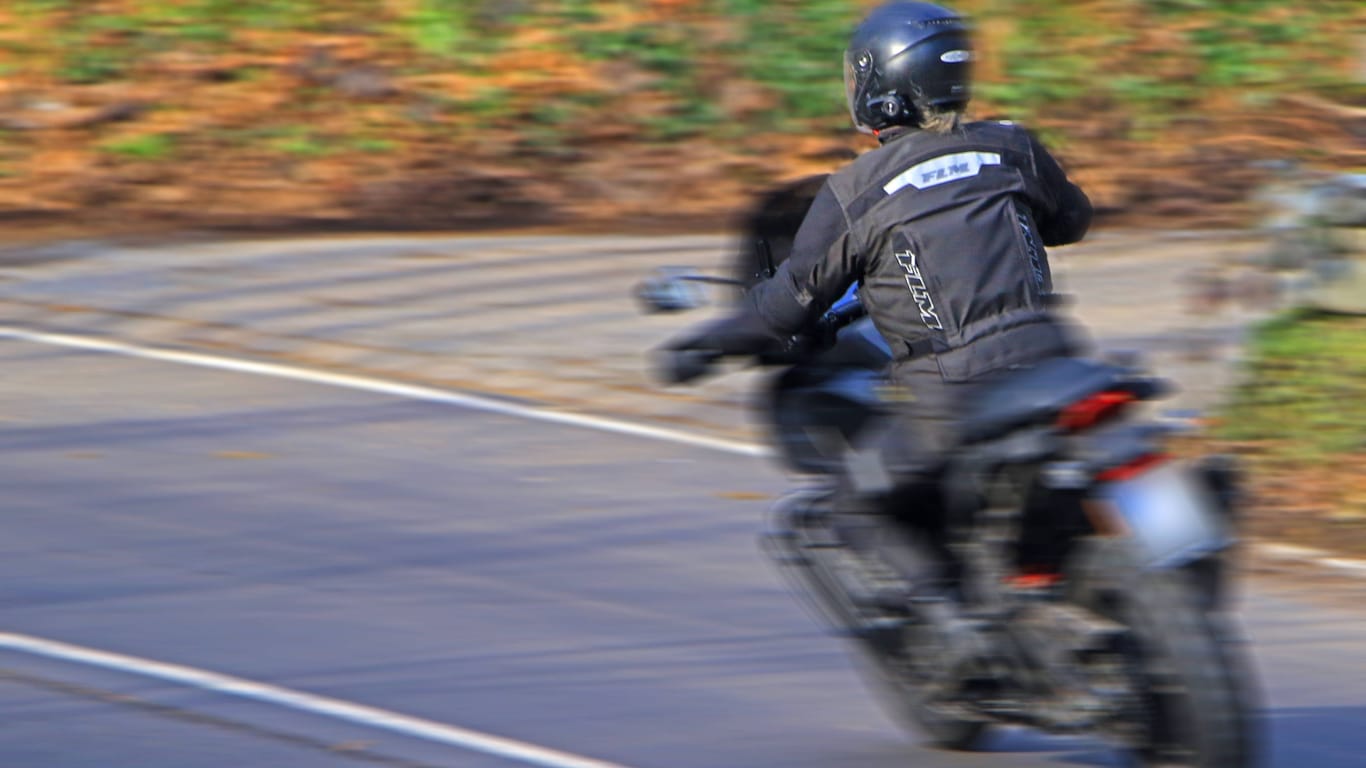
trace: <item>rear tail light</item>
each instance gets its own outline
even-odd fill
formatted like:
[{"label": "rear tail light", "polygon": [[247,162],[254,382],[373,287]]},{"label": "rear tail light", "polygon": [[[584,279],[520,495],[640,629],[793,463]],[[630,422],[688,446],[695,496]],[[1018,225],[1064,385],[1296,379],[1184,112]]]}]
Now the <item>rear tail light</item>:
[{"label": "rear tail light", "polygon": [[1086,429],[1115,416],[1130,403],[1137,399],[1133,393],[1121,391],[1104,391],[1067,406],[1059,415],[1056,423],[1058,427],[1066,431],[1078,431]]}]

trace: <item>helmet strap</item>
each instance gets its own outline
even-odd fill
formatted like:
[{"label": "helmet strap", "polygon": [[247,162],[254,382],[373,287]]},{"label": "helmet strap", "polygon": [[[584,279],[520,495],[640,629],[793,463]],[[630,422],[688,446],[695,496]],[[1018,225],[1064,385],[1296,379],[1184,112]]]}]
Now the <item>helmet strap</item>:
[{"label": "helmet strap", "polygon": [[869,111],[881,117],[885,125],[895,125],[914,124],[916,109],[905,97],[895,93],[876,96],[868,100],[867,105]]}]

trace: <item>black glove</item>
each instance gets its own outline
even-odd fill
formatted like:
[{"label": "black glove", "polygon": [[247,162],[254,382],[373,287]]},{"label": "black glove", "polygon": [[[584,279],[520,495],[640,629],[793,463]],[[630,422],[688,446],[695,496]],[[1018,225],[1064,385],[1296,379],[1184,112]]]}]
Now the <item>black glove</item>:
[{"label": "black glove", "polygon": [[655,352],[653,368],[655,378],[667,384],[684,384],[706,375],[723,356],[719,351],[703,349],[676,349],[664,348]]},{"label": "black glove", "polygon": [[713,365],[725,357],[757,356],[777,345],[777,341],[756,315],[742,313],[709,322],[687,333],[680,339],[666,345],[656,353],[654,369],[656,377],[668,383],[685,383],[708,373]]}]

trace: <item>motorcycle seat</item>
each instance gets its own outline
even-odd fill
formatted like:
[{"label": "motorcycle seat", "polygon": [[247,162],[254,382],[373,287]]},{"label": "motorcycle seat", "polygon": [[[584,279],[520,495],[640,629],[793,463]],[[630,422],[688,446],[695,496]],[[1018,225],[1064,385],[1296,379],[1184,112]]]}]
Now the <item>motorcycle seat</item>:
[{"label": "motorcycle seat", "polygon": [[1005,373],[998,379],[983,384],[981,389],[973,394],[973,402],[981,404],[959,423],[959,437],[965,444],[977,443],[1003,436],[1011,431],[1052,421],[1068,406],[1104,391],[1125,391],[1143,399],[1154,395],[1160,389],[1154,380],[1137,377],[1131,369],[1082,358],[1054,358],[1029,368]]}]

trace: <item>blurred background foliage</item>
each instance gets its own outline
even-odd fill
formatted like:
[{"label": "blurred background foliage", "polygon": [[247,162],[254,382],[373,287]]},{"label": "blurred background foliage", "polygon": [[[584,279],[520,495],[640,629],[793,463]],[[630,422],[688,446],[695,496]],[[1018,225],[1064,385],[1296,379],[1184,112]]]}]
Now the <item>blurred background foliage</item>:
[{"label": "blurred background foliage", "polygon": [[1278,315],[1255,330],[1248,350],[1244,379],[1223,411],[1214,434],[1218,439],[1214,447],[1238,455],[1249,473],[1249,521],[1259,536],[1341,551],[1362,552],[1366,545],[1366,343],[1366,316],[1301,310]]},{"label": "blurred background foliage", "polygon": [[1366,343],[1366,317],[1312,312],[1307,310],[1276,317],[1256,330],[1249,353],[1250,377],[1258,385],[1240,388],[1226,415],[1220,433],[1231,440],[1265,442],[1260,447],[1282,461],[1311,466],[1337,454],[1366,456]]},{"label": "blurred background foliage", "polygon": [[[827,171],[867,144],[850,132],[842,100],[839,60],[848,32],[872,3],[853,0],[188,0],[9,0],[0,11],[0,208],[37,213],[128,211],[175,217],[192,210],[246,219],[271,213],[419,226],[471,223],[532,204],[550,220],[632,220],[664,215],[714,217],[764,185],[805,173]],[[1197,224],[1245,221],[1252,213],[1246,194],[1259,178],[1257,160],[1275,158],[1336,167],[1362,168],[1366,10],[1360,0],[1323,0],[1294,4],[1264,0],[962,0],[956,7],[976,18],[981,54],[975,116],[1022,120],[1049,140],[1112,217],[1155,214]]]}]

